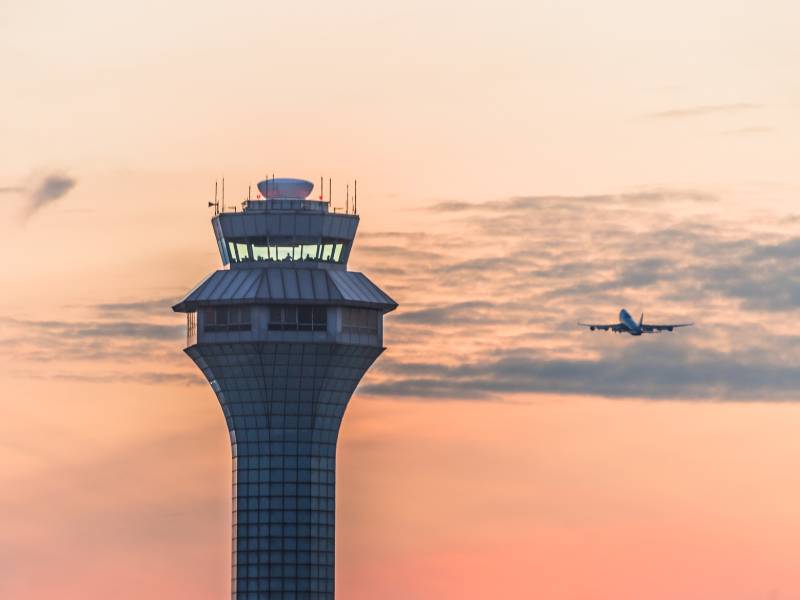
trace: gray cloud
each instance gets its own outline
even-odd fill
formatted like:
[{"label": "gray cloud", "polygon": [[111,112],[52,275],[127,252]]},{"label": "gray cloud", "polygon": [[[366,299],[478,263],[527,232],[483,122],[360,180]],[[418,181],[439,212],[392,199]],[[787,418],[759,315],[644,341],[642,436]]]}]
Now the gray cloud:
[{"label": "gray cloud", "polygon": [[161,298],[131,302],[102,303],[94,305],[94,308],[98,310],[102,313],[113,314],[140,313],[147,314],[162,315],[170,314],[172,305],[176,303],[177,297],[163,297]]},{"label": "gray cloud", "polygon": [[800,370],[796,366],[798,340],[793,338],[781,345],[790,354],[783,357],[765,355],[763,347],[751,347],[730,352],[695,347],[683,340],[662,338],[653,341],[627,340],[624,348],[612,348],[598,359],[576,359],[551,357],[542,352],[522,354],[518,351],[498,350],[455,366],[431,363],[407,363],[387,361],[377,367],[389,375],[384,381],[363,385],[359,388],[363,393],[379,396],[405,396],[434,399],[498,399],[514,393],[554,393],[604,396],[613,398],[690,399],[765,400],[784,401],[800,399]]},{"label": "gray cloud", "polygon": [[56,336],[77,339],[89,339],[106,338],[167,341],[172,340],[178,340],[185,335],[185,325],[169,325],[131,321],[88,321],[80,322],[58,321],[17,321],[18,324]]},{"label": "gray cloud", "polygon": [[42,178],[30,191],[27,196],[29,201],[28,208],[28,215],[32,215],[47,206],[66,195],[76,184],[76,180],[68,176],[61,174],[49,174]]},{"label": "gray cloud", "polygon": [[32,183],[27,186],[12,186],[0,187],[0,194],[14,194],[23,196],[26,201],[24,212],[26,218],[30,217],[42,209],[68,194],[78,182],[73,178],[62,173],[50,173],[43,176],[35,178]]},{"label": "gray cloud", "polygon": [[46,364],[48,370],[56,369],[60,363],[71,363],[76,361],[98,363],[107,362],[132,365],[139,363],[144,368],[145,364],[166,365],[181,365],[183,357],[176,350],[180,348],[186,334],[185,325],[166,323],[138,322],[134,320],[95,320],[91,321],[23,320],[6,318],[4,335],[0,340],[0,354],[13,358],[16,365],[23,366],[27,363],[34,363],[40,366]]},{"label": "gray cloud", "polygon": [[[134,373],[111,372],[96,374],[72,373],[56,373],[46,377],[51,380],[70,381],[101,384],[108,383],[137,383],[149,385],[207,385],[207,381],[194,369],[185,373],[150,371],[138,371]],[[42,377],[40,372],[36,377]]]},{"label": "gray cloud", "polygon": [[450,201],[437,203],[429,207],[429,211],[448,213],[455,213],[473,210],[509,212],[519,211],[544,210],[551,213],[559,211],[573,213],[595,207],[607,208],[646,204],[656,204],[681,201],[706,203],[718,201],[717,196],[706,191],[689,189],[655,187],[618,194],[605,194],[574,196],[520,196],[504,199],[477,203]]},{"label": "gray cloud", "polygon": [[[435,272],[451,275],[459,271],[470,271],[484,283],[491,272],[496,280],[509,276],[508,285],[515,289],[526,285],[542,287],[542,277],[548,280],[541,298],[581,303],[586,300],[609,300],[608,294],[625,295],[626,291],[640,289],[677,302],[696,302],[712,297],[724,297],[742,302],[742,308],[753,310],[797,310],[800,303],[800,238],[788,238],[778,241],[759,241],[759,234],[748,232],[746,224],[736,224],[735,229],[714,214],[706,218],[670,223],[670,218],[654,212],[646,205],[636,205],[637,199],[658,200],[685,198],[692,202],[716,201],[716,196],[702,191],[661,190],[640,195],[599,195],[575,197],[525,197],[469,205],[471,209],[483,212],[472,224],[486,235],[527,241],[525,252],[447,261],[435,267]],[[632,210],[640,210],[642,215],[626,214],[618,224],[607,226],[618,218],[616,206],[621,204]],[[577,261],[573,252],[585,255]],[[629,224],[635,225],[638,231],[628,230]],[[585,251],[590,242],[591,254]]]},{"label": "gray cloud", "polygon": [[749,103],[731,103],[729,104],[705,105],[662,111],[648,114],[647,117],[658,119],[681,118],[716,114],[755,110],[765,107],[761,104]]},{"label": "gray cloud", "polygon": [[500,303],[484,301],[468,301],[459,303],[435,306],[423,309],[402,311],[394,319],[400,322],[422,325],[441,325],[451,323],[463,324],[480,323],[484,324],[500,322],[506,317],[511,310],[523,308],[519,305],[512,307]]}]

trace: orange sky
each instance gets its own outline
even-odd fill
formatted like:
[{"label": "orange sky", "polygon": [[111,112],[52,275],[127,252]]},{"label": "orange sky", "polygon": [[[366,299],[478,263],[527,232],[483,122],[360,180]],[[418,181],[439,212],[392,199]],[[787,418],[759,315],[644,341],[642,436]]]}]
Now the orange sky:
[{"label": "orange sky", "polygon": [[[214,395],[182,352],[184,322],[168,306],[218,265],[206,204],[223,175],[229,200],[238,202],[262,175],[334,178],[334,205],[343,203],[346,182],[358,177],[361,226],[349,267],[366,273],[401,304],[385,323],[387,351],[367,375],[348,409],[340,439],[338,466],[337,589],[339,598],[418,600],[484,599],[752,600],[800,597],[794,554],[800,539],[800,408],[797,404],[800,288],[796,150],[800,145],[800,82],[796,74],[798,8],[791,2],[673,2],[667,8],[620,0],[594,5],[576,2],[408,2],[395,6],[349,0],[332,5],[234,2],[212,7],[144,2],[122,8],[101,2],[0,4],[0,65],[5,91],[0,102],[0,234],[0,356],[7,369],[0,406],[0,597],[23,600],[162,597],[210,600],[229,594],[230,461],[226,429]],[[696,328],[649,340],[577,331],[576,319],[613,320],[622,305],[653,320],[692,319]],[[41,201],[42,183],[56,174],[74,186]]]}]

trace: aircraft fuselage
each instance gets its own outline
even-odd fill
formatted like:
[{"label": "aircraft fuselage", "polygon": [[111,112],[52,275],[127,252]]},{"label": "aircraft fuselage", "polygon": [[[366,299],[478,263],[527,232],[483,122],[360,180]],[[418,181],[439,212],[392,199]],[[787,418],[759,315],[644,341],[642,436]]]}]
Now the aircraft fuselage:
[{"label": "aircraft fuselage", "polygon": [[619,314],[619,321],[627,327],[627,331],[630,335],[637,336],[641,336],[643,332],[641,327],[632,317],[624,307]]}]

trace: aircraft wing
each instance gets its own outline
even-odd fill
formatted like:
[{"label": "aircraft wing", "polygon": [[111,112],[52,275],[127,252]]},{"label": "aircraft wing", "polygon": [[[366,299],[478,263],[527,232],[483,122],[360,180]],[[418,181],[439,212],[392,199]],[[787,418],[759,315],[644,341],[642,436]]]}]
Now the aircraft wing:
[{"label": "aircraft wing", "polygon": [[616,331],[622,331],[627,329],[622,323],[606,324],[594,324],[577,322],[579,326],[586,327],[593,331],[598,330],[609,331],[607,330]]},{"label": "aircraft wing", "polygon": [[642,332],[647,333],[654,333],[666,331],[672,331],[676,328],[692,326],[694,323],[680,323],[678,324],[642,324],[641,326]]}]

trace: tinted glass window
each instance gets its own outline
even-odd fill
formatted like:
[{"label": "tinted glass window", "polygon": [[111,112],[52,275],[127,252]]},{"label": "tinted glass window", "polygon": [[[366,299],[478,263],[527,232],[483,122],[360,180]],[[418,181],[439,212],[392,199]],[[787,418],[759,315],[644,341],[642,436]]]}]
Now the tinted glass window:
[{"label": "tinted glass window", "polygon": [[251,307],[247,306],[219,306],[211,308],[204,309],[204,330],[207,332],[224,331],[247,331],[251,330]]},{"label": "tinted glass window", "polygon": [[231,262],[260,262],[309,261],[342,263],[344,256],[345,240],[320,239],[265,238],[250,238],[228,241],[228,246]]},{"label": "tinted glass window", "polygon": [[342,332],[353,334],[366,334],[375,335],[378,331],[378,324],[381,312],[371,309],[351,308],[347,307],[342,309]]},{"label": "tinted glass window", "polygon": [[303,305],[272,305],[269,310],[270,317],[268,329],[275,331],[327,331],[327,307],[315,307]]}]

